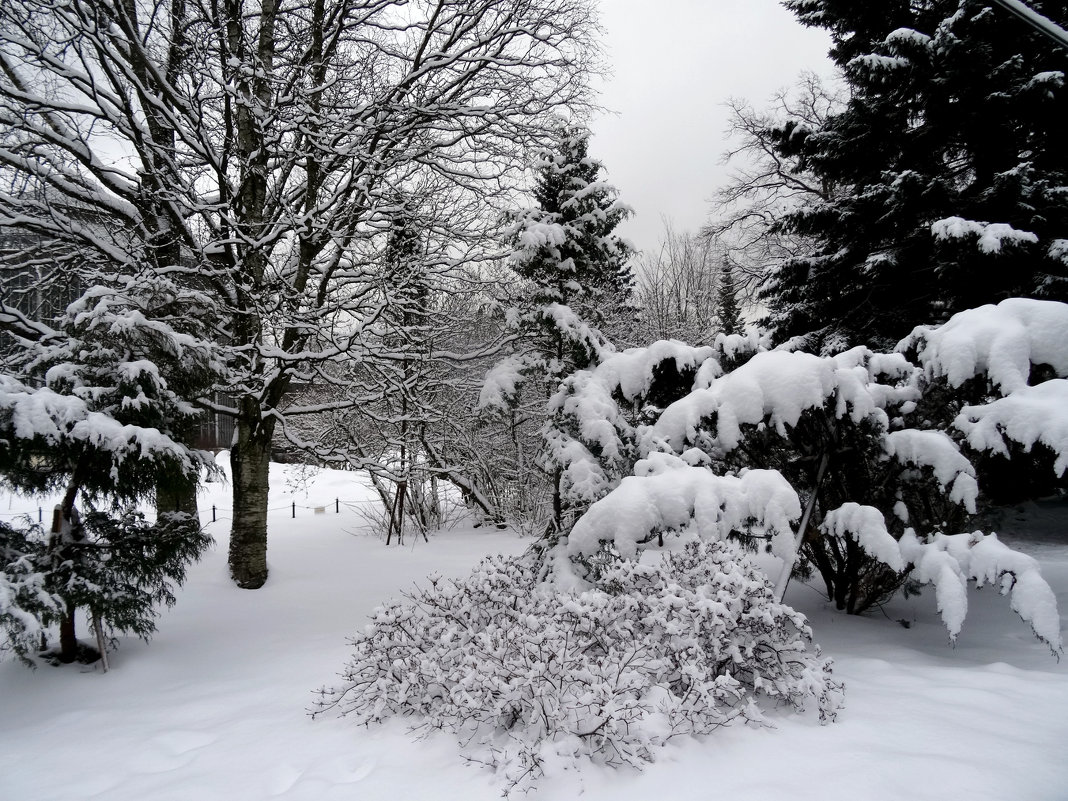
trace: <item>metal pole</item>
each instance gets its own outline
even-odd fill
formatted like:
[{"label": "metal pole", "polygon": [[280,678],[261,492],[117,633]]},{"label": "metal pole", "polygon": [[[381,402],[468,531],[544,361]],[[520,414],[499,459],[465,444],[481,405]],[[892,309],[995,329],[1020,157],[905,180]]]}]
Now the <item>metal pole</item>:
[{"label": "metal pole", "polygon": [[1044,16],[1036,12],[1019,0],[992,0],[996,4],[1031,26],[1064,48],[1068,49],[1068,32]]}]

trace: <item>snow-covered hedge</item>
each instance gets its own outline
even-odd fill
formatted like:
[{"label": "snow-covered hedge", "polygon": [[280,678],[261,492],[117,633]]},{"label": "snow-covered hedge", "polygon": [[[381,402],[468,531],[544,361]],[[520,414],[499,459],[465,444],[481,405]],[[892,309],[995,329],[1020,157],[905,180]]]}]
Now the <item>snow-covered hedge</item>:
[{"label": "snow-covered hedge", "polygon": [[323,692],[318,712],[334,708],[366,724],[398,715],[418,716],[417,731],[447,730],[463,742],[467,758],[495,769],[510,788],[527,785],[556,763],[566,765],[585,758],[605,764],[640,766],[655,759],[660,748],[675,736],[706,734],[735,720],[766,725],[761,702],[800,710],[810,703],[824,721],[833,719],[842,702],[842,686],[831,677],[831,663],[810,645],[811,634],[803,615],[775,601],[770,585],[747,557],[721,542],[692,542],[655,565],[607,556],[593,587],[579,594],[537,584],[538,565],[532,559],[495,557],[485,560],[465,580],[432,579],[429,587],[378,609],[366,631],[354,639],[355,652],[339,687]]}]

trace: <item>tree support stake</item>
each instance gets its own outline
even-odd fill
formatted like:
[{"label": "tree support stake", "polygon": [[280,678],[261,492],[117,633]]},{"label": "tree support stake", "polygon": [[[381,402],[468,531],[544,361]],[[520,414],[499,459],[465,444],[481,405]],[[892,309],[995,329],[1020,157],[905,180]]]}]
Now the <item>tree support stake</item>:
[{"label": "tree support stake", "polygon": [[812,492],[804,510],[795,537],[795,551],[793,560],[784,560],[784,565],[775,586],[775,592],[777,600],[782,601],[789,582],[790,577],[799,552],[817,500],[818,492],[828,466],[830,453],[829,448],[824,448],[821,455]]}]

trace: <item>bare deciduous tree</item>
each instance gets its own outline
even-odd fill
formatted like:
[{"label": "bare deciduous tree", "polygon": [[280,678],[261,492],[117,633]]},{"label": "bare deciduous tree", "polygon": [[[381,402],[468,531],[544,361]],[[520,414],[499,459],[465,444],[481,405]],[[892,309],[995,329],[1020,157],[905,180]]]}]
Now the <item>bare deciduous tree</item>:
[{"label": "bare deciduous tree", "polygon": [[[238,586],[256,589],[267,579],[267,478],[272,437],[280,420],[310,409],[285,408],[284,397],[293,380],[334,382],[337,398],[318,410],[351,406],[367,395],[339,385],[337,366],[381,345],[373,332],[388,303],[378,291],[375,255],[397,209],[396,198],[412,186],[428,188],[457,212],[437,221],[442,260],[455,267],[483,258],[497,215],[522,180],[523,154],[543,139],[551,115],[583,109],[591,102],[585,78],[595,65],[594,18],[587,0],[26,0],[0,5],[0,158],[4,179],[0,195],[0,224],[66,243],[90,282],[148,271],[172,277],[208,298],[215,339],[225,346],[227,379],[221,389],[236,400],[214,410],[237,418],[232,451],[234,510],[229,567]],[[79,224],[78,208],[107,217],[104,227]]]},{"label": "bare deciduous tree", "polygon": [[842,106],[842,98],[833,85],[829,86],[817,74],[802,73],[795,87],[778,91],[764,110],[758,110],[747,100],[735,98],[726,101],[731,116],[727,134],[734,144],[723,154],[723,162],[734,167],[726,184],[717,191],[709,221],[701,235],[718,241],[736,269],[735,277],[743,293],[751,300],[763,274],[768,267],[800,254],[806,246],[802,240],[781,230],[779,225],[787,211],[813,201],[830,199],[836,189],[806,170],[799,160],[783,155],[772,134],[790,120],[796,129],[818,130],[826,118]]},{"label": "bare deciduous tree", "polygon": [[640,339],[647,343],[662,339],[678,339],[692,344],[708,343],[719,329],[717,293],[719,271],[723,256],[719,243],[711,238],[677,231],[665,219],[660,248],[655,254],[643,253],[638,261],[635,297],[639,309]]}]

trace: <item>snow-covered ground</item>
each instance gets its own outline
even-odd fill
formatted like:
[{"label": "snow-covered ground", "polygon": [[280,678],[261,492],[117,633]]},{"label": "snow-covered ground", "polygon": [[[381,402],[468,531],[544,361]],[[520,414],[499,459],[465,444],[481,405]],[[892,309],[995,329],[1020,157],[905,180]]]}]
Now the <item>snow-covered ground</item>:
[{"label": "snow-covered ground", "polygon": [[[501,791],[490,774],[459,759],[455,742],[444,735],[413,743],[402,720],[366,730],[342,718],[309,719],[314,689],[332,683],[348,656],[347,636],[362,626],[375,606],[433,571],[460,575],[488,552],[519,553],[527,544],[508,532],[459,528],[392,548],[370,535],[356,510],[371,494],[351,473],[320,472],[304,489],[287,480],[292,468],[274,467],[268,585],[253,593],[233,587],[225,569],[229,489],[213,484],[200,503],[207,521],[215,504],[220,522],[208,525],[218,544],[191,573],[174,609],[165,611],[150,645],[127,639],[113,655],[111,673],[78,667],[26,669],[14,662],[0,663],[0,799],[7,801],[261,801],[495,799]],[[1057,662],[991,589],[971,594],[968,618],[955,648],[948,647],[931,591],[862,620],[832,613],[815,589],[794,584],[786,600],[809,615],[818,640],[846,684],[846,709],[832,726],[820,726],[813,717],[781,716],[775,729],[728,728],[702,741],[676,741],[643,773],[592,767],[544,778],[529,798],[620,801],[729,799],[811,801],[946,801],[1063,801],[1068,798],[1068,660]],[[1005,521],[1003,535],[1039,559],[1064,611],[1068,611],[1068,505],[1047,504]],[[0,515],[37,509],[36,501],[2,497]]]}]

